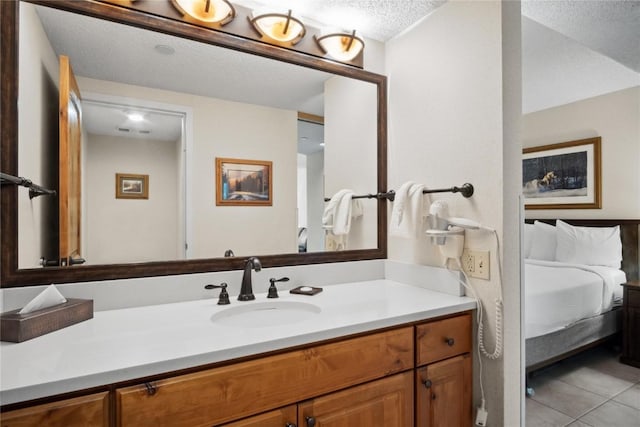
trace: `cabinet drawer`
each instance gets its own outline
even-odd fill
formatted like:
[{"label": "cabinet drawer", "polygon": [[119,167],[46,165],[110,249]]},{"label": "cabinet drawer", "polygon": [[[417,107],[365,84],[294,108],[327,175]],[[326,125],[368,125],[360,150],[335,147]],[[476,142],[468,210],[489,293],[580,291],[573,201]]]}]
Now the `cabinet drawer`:
[{"label": "cabinet drawer", "polygon": [[640,290],[636,286],[635,288],[627,287],[626,291],[627,291],[625,296],[626,298],[626,303],[627,307],[634,308],[640,308]]},{"label": "cabinet drawer", "polygon": [[419,366],[472,351],[471,350],[471,314],[467,313],[462,315],[419,325],[416,328],[416,364]]},{"label": "cabinet drawer", "polygon": [[91,395],[44,404],[8,412],[0,415],[2,427],[38,427],[42,426],[55,427],[109,427],[109,414],[108,393],[104,392]]},{"label": "cabinet drawer", "polygon": [[405,327],[393,330],[289,352],[154,382],[150,391],[144,384],[116,390],[116,399],[119,427],[165,426],[209,426],[236,420],[336,390],[413,368],[413,327]]},{"label": "cabinet drawer", "polygon": [[288,425],[296,425],[297,417],[297,405],[290,405],[290,406],[247,418],[245,419],[220,426],[221,427],[284,427]]}]

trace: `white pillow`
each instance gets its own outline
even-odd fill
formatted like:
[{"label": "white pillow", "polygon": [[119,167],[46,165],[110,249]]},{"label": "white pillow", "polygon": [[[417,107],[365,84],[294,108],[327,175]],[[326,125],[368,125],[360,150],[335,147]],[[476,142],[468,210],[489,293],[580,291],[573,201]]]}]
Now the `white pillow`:
[{"label": "white pillow", "polygon": [[533,259],[551,261],[556,261],[556,231],[554,226],[539,221],[535,221],[534,226],[531,245],[531,250],[529,256],[529,258]]},{"label": "white pillow", "polygon": [[573,226],[562,221],[557,220],[557,237],[556,260],[563,262],[587,265],[596,265],[620,268],[622,259],[622,245],[620,235],[620,227],[583,227]]},{"label": "white pillow", "polygon": [[534,231],[534,225],[525,222],[523,232],[523,255],[525,259],[530,257],[533,237]]}]

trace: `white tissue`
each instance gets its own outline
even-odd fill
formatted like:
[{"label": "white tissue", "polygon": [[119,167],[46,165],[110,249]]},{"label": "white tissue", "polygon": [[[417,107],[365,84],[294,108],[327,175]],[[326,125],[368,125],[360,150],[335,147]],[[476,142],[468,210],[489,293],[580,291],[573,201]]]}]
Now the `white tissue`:
[{"label": "white tissue", "polygon": [[38,310],[57,305],[62,304],[67,302],[63,295],[62,295],[53,284],[49,286],[23,307],[18,313],[21,314],[27,314],[32,312]]}]

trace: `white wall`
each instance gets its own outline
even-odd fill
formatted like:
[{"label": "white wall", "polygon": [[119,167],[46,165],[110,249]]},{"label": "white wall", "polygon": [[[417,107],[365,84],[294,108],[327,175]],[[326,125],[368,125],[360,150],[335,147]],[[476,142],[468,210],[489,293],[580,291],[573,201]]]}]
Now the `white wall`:
[{"label": "white wall", "polygon": [[[377,193],[377,150],[375,149],[377,140],[377,89],[374,84],[337,76],[325,81],[325,120],[324,124],[325,146],[325,196],[330,197],[342,189],[352,189],[355,195]],[[351,228],[348,238],[347,249],[377,248],[377,199],[362,199],[363,214],[361,218],[352,219]]]},{"label": "white wall", "polygon": [[[505,212],[518,212],[517,193],[503,185],[505,178],[517,173],[517,161],[513,156],[519,154],[519,142],[512,138],[514,131],[505,130],[503,103],[511,103],[510,92],[503,92],[503,19],[513,21],[515,29],[507,25],[504,31],[519,40],[519,3],[516,14],[510,10],[506,14],[500,2],[477,2],[458,1],[447,3],[406,32],[387,43],[386,68],[389,81],[389,188],[396,188],[408,180],[422,183],[431,188],[445,188],[470,182],[476,189],[473,198],[465,199],[457,194],[433,195],[430,200],[443,199],[448,201],[452,215],[470,218],[498,231],[501,239],[508,234],[508,245],[517,247],[513,256],[504,257],[505,270],[509,275],[503,286],[511,288],[505,294],[505,315],[511,320],[504,326],[509,344],[510,360],[489,361],[484,357],[484,386],[489,414],[489,425],[518,425],[520,421],[519,382],[520,354],[519,295],[518,218],[505,218]],[[491,282],[471,279],[486,307],[490,309],[486,323],[495,331],[493,306],[500,284],[495,240],[490,232],[467,232],[467,248],[491,251]],[[389,236],[389,259],[431,265],[443,265],[437,249],[424,237],[416,241]],[[519,374],[507,382],[503,374],[507,368]],[[485,345],[491,350],[494,346],[494,333],[490,332]],[[507,408],[505,404],[507,394],[516,395],[515,402]],[[520,109],[516,104],[515,116],[506,119],[517,123]],[[519,75],[515,75],[515,85],[506,89],[518,91]],[[478,399],[478,373],[475,369],[476,403]],[[513,160],[515,167],[507,167]]]},{"label": "white wall", "polygon": [[546,218],[594,218],[635,219],[640,217],[640,86],[631,88],[524,115],[523,120],[523,147],[531,147],[600,136],[602,147],[602,209],[560,210],[527,210],[527,217]]},{"label": "white wall", "polygon": [[[86,238],[87,246],[84,254],[88,264],[103,264],[172,260],[184,258],[178,250],[179,229],[178,210],[179,190],[178,171],[181,158],[176,156],[176,147],[180,141],[161,141],[90,134],[85,142],[86,161],[85,166],[86,179],[84,189],[84,195],[87,201],[86,220]],[[149,176],[149,199],[116,199],[115,194],[115,173],[144,174]]]},{"label": "white wall", "polygon": [[307,227],[307,156],[303,154],[297,153],[297,184],[298,182],[297,191],[297,221],[298,227]]},{"label": "white wall", "polygon": [[[58,61],[44,32],[33,5],[21,1],[20,5],[19,58],[19,68],[20,72],[18,102],[19,117],[18,136],[20,143],[18,149],[18,175],[46,188],[57,188],[57,175],[49,176],[47,163],[42,160],[51,158],[57,152],[58,118],[57,110],[58,100],[57,88],[59,77]],[[57,217],[57,197],[41,196],[30,200],[27,188],[19,187],[18,192],[18,254],[19,268],[37,267],[40,256],[47,256],[42,236],[53,213]],[[54,206],[48,206],[53,200]],[[52,224],[57,227],[55,220]]]},{"label": "white wall", "polygon": [[[296,202],[297,148],[297,112],[232,102],[186,94],[83,78],[79,78],[78,83],[82,91],[134,98],[188,107],[193,113],[192,146],[189,154],[191,180],[186,183],[192,199],[188,206],[188,220],[192,221],[193,235],[189,242],[190,258],[222,257],[226,249],[232,249],[237,256],[297,252]],[[261,160],[273,161],[273,206],[215,206],[215,157]]]}]

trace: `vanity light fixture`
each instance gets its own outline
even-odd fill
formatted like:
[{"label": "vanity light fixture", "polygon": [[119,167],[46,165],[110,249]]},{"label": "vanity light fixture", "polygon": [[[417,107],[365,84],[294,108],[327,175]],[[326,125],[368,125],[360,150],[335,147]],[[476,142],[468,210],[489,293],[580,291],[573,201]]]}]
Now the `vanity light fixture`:
[{"label": "vanity light fixture", "polygon": [[185,18],[191,18],[198,22],[208,24],[214,24],[221,26],[230,22],[235,18],[236,12],[234,7],[226,0],[171,0],[172,3],[179,12],[183,13]]},{"label": "vanity light fixture", "polygon": [[364,41],[356,35],[355,29],[351,34],[347,33],[332,33],[318,37],[314,37],[318,45],[323,52],[333,58],[339,61],[351,61],[360,54],[364,48]]},{"label": "vanity light fixture", "polygon": [[292,16],[292,12],[290,9],[287,14],[273,13],[267,13],[258,15],[254,15],[249,20],[253,27],[266,41],[283,46],[293,46],[303,38],[306,33],[306,29],[303,23],[298,19]]}]

